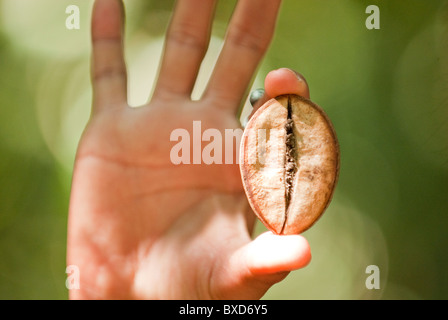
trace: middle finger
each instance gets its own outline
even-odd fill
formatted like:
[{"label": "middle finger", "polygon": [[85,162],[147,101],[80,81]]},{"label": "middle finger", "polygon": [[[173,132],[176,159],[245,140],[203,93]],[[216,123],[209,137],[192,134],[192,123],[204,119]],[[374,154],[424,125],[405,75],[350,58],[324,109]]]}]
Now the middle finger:
[{"label": "middle finger", "polygon": [[240,104],[249,84],[260,61],[264,55],[269,45],[273,35],[277,16],[281,0],[240,0],[237,5],[235,12],[230,23],[223,48],[208,86],[203,97],[213,96],[224,102],[236,111]]}]

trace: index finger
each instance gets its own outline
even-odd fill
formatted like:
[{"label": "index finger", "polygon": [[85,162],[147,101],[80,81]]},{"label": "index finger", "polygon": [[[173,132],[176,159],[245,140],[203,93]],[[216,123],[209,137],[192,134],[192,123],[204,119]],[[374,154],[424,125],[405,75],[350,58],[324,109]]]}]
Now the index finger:
[{"label": "index finger", "polygon": [[251,115],[268,100],[284,94],[295,94],[299,95],[308,99],[310,98],[310,92],[308,84],[305,78],[299,73],[291,69],[287,68],[281,68],[276,70],[270,71],[265,78],[265,92],[263,96],[254,103],[253,108]]}]

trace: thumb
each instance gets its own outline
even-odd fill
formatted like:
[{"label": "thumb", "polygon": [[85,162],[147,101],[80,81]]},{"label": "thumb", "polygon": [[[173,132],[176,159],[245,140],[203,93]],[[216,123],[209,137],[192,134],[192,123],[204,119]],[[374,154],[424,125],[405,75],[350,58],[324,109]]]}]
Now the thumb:
[{"label": "thumb", "polygon": [[271,232],[265,232],[241,249],[241,258],[245,260],[246,266],[250,272],[256,276],[270,275],[275,273],[295,270],[306,266],[311,261],[311,256],[310,247],[307,240],[302,235],[276,235]]},{"label": "thumb", "polygon": [[252,241],[235,251],[231,257],[227,261],[227,266],[221,270],[225,270],[222,280],[229,285],[226,291],[228,295],[231,299],[260,299],[271,286],[285,278],[290,271],[304,267],[310,262],[311,256],[310,248],[307,240],[302,235],[275,235],[271,232],[265,232]]}]

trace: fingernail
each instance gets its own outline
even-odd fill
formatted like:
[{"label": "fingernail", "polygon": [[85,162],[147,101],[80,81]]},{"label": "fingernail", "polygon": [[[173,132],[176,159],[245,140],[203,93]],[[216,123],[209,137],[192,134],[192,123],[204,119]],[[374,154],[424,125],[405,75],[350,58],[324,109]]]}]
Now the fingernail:
[{"label": "fingernail", "polygon": [[258,100],[262,98],[265,92],[266,91],[262,88],[258,88],[260,89],[253,90],[250,94],[249,100],[252,106],[254,106],[257,102]]},{"label": "fingernail", "polygon": [[305,77],[300,73],[292,69],[287,68],[283,68],[289,70],[291,72],[295,75],[299,82],[303,82],[305,84],[308,96],[309,96],[309,87]]},{"label": "fingernail", "polygon": [[297,77],[300,80],[307,84],[307,82],[305,78],[302,74],[297,72],[297,71],[290,69]]},{"label": "fingernail", "polygon": [[288,68],[281,68],[277,70],[286,70],[293,73],[298,79],[306,83],[306,80],[304,76],[300,73],[292,69]]}]

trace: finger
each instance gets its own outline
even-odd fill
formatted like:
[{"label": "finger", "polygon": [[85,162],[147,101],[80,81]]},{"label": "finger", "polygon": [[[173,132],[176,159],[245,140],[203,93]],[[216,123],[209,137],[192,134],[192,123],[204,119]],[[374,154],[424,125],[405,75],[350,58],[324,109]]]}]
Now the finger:
[{"label": "finger", "polygon": [[306,239],[300,235],[276,235],[271,232],[265,232],[259,236],[245,247],[243,247],[240,253],[242,261],[245,261],[247,268],[253,276],[262,276],[269,275],[280,272],[287,272],[301,268],[305,266],[310,262],[311,256],[310,248]]},{"label": "finger", "polygon": [[126,67],[124,59],[123,40],[124,14],[123,5],[121,0],[96,0],[94,6],[92,20],[92,84],[93,82],[94,111],[99,111],[126,103],[127,95],[127,84]]},{"label": "finger", "polygon": [[310,98],[310,94],[308,85],[305,78],[300,74],[290,69],[286,68],[279,68],[281,69],[274,70],[268,73],[265,79],[265,91],[269,99],[280,95],[287,94],[296,94],[304,97],[308,99]]},{"label": "finger", "polygon": [[259,89],[257,89],[251,92],[249,99],[250,104],[254,107],[265,95],[265,90],[261,88]]},{"label": "finger", "polygon": [[269,72],[265,78],[265,85],[264,94],[256,101],[252,102],[253,109],[251,115],[257,111],[260,107],[270,99],[274,98],[281,95],[288,94],[296,94],[304,97],[308,99],[310,98],[310,94],[309,87],[305,78],[299,73],[291,69],[287,68],[281,68],[276,70]]},{"label": "finger", "polygon": [[236,299],[259,299],[271,286],[285,278],[290,271],[305,267],[311,261],[311,254],[309,245],[306,239],[300,235],[290,235],[284,236],[274,235],[270,231],[262,234],[248,244],[236,251],[228,261],[228,265],[222,269],[227,271],[222,273],[223,278],[221,280],[229,284],[230,295]]},{"label": "finger", "polygon": [[204,93],[204,97],[212,96],[223,102],[236,110],[239,106],[256,69],[260,61],[264,55],[269,45],[273,35],[277,16],[281,0],[247,0],[245,1],[239,1],[236,8],[228,29],[224,45],[208,87]]},{"label": "finger", "polygon": [[174,14],[166,37],[165,48],[158,80],[153,97],[156,98],[167,94],[184,95],[191,95],[201,62],[206,52],[209,43],[213,14],[216,0],[178,0]]}]

